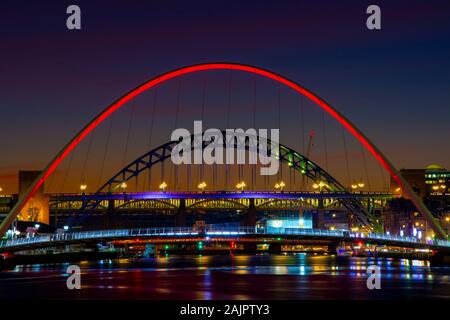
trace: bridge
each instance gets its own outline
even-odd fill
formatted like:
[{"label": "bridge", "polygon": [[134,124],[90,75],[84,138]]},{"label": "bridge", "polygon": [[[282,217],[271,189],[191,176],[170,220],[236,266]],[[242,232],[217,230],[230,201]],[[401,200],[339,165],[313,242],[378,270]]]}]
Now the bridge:
[{"label": "bridge", "polygon": [[[272,72],[252,66],[226,63],[212,63],[184,67],[153,78],[124,95],[93,119],[77,134],[60,151],[25,192],[12,206],[0,226],[0,234],[5,234],[21,211],[60,165],[63,160],[89,135],[103,122],[115,112],[144,92],[167,81],[192,73],[210,70],[228,70],[248,73],[266,78],[288,88],[305,97],[334,119],[345,130],[354,137],[402,189],[402,193],[411,201],[427,224],[434,232],[436,239],[387,235],[383,229],[383,221],[377,209],[383,209],[390,200],[399,197],[399,193],[368,191],[356,192],[310,158],[308,152],[304,154],[284,144],[279,144],[279,149],[274,150],[272,140],[259,141],[254,145],[250,136],[245,133],[239,137],[237,133],[227,144],[237,151],[243,150],[249,152],[258,148],[277,160],[302,182],[295,190],[283,190],[284,182],[276,185],[276,191],[269,191],[265,182],[265,190],[245,190],[245,182],[239,182],[236,186],[237,191],[221,190],[217,182],[207,190],[204,180],[198,186],[199,192],[178,190],[177,171],[175,171],[175,188],[166,191],[166,184],[162,181],[158,191],[151,190],[150,176],[158,164],[164,170],[163,164],[168,160],[179,141],[169,141],[149,150],[117,171],[94,192],[85,194],[86,185],[81,184],[81,193],[52,193],[48,195],[50,210],[54,212],[70,212],[85,216],[90,212],[106,212],[126,210],[157,210],[172,211],[181,216],[186,210],[245,210],[251,218],[245,229],[207,231],[206,237],[233,236],[236,241],[261,241],[262,237],[288,240],[312,238],[354,242],[364,238],[376,243],[436,250],[446,250],[448,235],[439,222],[386,157],[357,127],[328,103],[297,83]],[[4,241],[0,246],[0,250],[7,251],[31,249],[76,243],[82,241],[111,241],[144,237],[149,239],[161,237],[174,240],[178,235],[187,241],[192,238],[203,237],[187,226],[183,229],[172,229],[168,226],[162,229],[145,228],[89,231],[30,237]],[[342,210],[353,216],[364,233],[354,233],[350,231],[286,228],[276,233],[256,228],[256,214],[258,210],[268,211],[287,210],[298,211],[303,209],[318,210]],[[206,140],[201,136],[192,134],[186,147],[192,152],[198,147],[205,148],[212,146],[215,139]],[[147,191],[125,192],[134,182],[136,189],[141,178],[149,180]],[[317,191],[308,191],[305,184],[311,182]],[[229,186],[229,174],[226,170],[225,185]],[[88,160],[90,141],[82,172]],[[191,177],[187,173],[186,184],[192,184]],[[103,160],[107,160],[107,148]]]},{"label": "bridge", "polygon": [[376,234],[335,230],[324,230],[281,228],[277,230],[269,230],[250,227],[225,228],[211,226],[201,230],[195,228],[181,227],[122,229],[79,232],[70,232],[59,234],[38,236],[27,238],[21,238],[13,240],[0,241],[0,252],[14,252],[44,248],[70,245],[91,242],[110,242],[118,240],[147,240],[151,242],[170,243],[177,243],[183,238],[183,242],[196,241],[214,241],[257,243],[269,242],[286,243],[295,240],[331,240],[335,242],[347,242],[354,243],[363,241],[382,245],[433,250],[445,250],[450,252],[450,241],[436,239],[432,240],[421,240],[414,237],[403,237],[391,235]]},{"label": "bridge", "polygon": [[251,202],[259,209],[297,209],[301,207],[318,208],[343,207],[340,200],[353,199],[358,199],[370,206],[384,206],[388,200],[398,197],[396,194],[380,192],[361,192],[355,193],[343,192],[299,192],[281,191],[277,192],[261,191],[245,191],[235,192],[225,191],[205,192],[138,192],[77,194],[50,194],[50,207],[55,210],[86,210],[86,203],[95,201],[99,204],[93,209],[100,210],[105,210],[112,207],[116,209],[163,209],[172,210],[179,209],[182,201],[187,208],[218,209],[248,209]]}]

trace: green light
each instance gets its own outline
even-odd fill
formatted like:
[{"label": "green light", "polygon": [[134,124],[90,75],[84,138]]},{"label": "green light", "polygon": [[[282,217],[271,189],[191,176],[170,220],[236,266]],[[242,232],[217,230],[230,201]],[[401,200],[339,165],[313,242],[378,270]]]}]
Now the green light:
[{"label": "green light", "polygon": [[275,239],[279,241],[282,239],[279,237],[277,238]]},{"label": "green light", "polygon": [[202,250],[203,248],[203,243],[204,242],[200,241],[198,243],[198,249]]},{"label": "green light", "polygon": [[166,250],[169,249],[169,245],[165,245],[165,248]]}]

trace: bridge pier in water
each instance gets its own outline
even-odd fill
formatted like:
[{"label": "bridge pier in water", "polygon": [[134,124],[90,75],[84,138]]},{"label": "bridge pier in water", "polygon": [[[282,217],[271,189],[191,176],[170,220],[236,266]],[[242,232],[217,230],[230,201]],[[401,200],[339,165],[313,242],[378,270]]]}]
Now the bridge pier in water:
[{"label": "bridge pier in water", "polygon": [[104,223],[106,228],[112,227],[111,225],[114,220],[115,208],[115,201],[110,199],[109,201],[108,199],[108,205],[105,217],[105,219]]},{"label": "bridge pier in water", "polygon": [[178,227],[184,227],[187,225],[186,212],[186,199],[180,199],[180,204],[178,209],[176,210],[175,215],[175,226]]},{"label": "bridge pier in water", "polygon": [[437,252],[431,256],[430,263],[433,266],[449,266],[450,264],[450,252],[446,251],[447,252],[441,251],[439,251]]},{"label": "bridge pier in water", "polygon": [[247,226],[255,227],[256,225],[257,216],[257,212],[255,204],[255,199],[251,198],[249,200],[249,207],[246,214],[245,219],[243,222],[244,225]]}]

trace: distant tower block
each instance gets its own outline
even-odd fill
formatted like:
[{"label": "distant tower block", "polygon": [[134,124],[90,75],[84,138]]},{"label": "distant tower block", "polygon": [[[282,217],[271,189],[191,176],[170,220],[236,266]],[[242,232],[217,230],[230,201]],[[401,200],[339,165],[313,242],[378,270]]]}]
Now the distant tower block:
[{"label": "distant tower block", "polygon": [[[18,216],[18,220],[25,221],[41,222],[48,224],[49,222],[49,198],[44,193],[44,184],[43,184],[22,210]],[[25,193],[32,183],[42,171],[19,171],[19,199]]]}]

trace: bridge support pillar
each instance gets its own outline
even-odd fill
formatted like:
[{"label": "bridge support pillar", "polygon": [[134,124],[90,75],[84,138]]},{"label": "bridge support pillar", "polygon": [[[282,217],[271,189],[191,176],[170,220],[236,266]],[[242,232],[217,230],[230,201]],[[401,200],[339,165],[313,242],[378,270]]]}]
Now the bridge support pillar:
[{"label": "bridge support pillar", "polygon": [[450,264],[450,252],[444,252],[440,251],[436,253],[431,257],[430,264],[433,266],[449,266]]},{"label": "bridge support pillar", "polygon": [[328,245],[328,253],[332,254],[336,254],[338,253],[339,245],[338,243],[332,243]]},{"label": "bridge support pillar", "polygon": [[178,227],[184,227],[187,225],[186,216],[186,200],[184,199],[180,199],[180,204],[175,214],[175,226]]},{"label": "bridge support pillar", "polygon": [[279,243],[270,243],[269,248],[269,253],[274,254],[281,254],[282,250],[282,245]]},{"label": "bridge support pillar", "polygon": [[322,211],[320,210],[316,210],[312,215],[312,223],[313,229],[319,229],[321,228],[320,223],[323,217],[322,216]]},{"label": "bridge support pillar", "polygon": [[256,253],[257,249],[257,244],[255,243],[244,243],[243,246],[243,252],[246,253],[252,253],[252,254]]},{"label": "bridge support pillar", "polygon": [[105,218],[105,226],[108,228],[112,227],[112,222],[114,221],[115,207],[115,201],[113,200],[108,200],[108,205]]},{"label": "bridge support pillar", "polygon": [[253,199],[249,199],[249,207],[247,211],[246,217],[244,223],[245,226],[249,226],[254,227],[256,226],[256,221],[257,217],[256,212],[257,211],[255,205],[255,199],[251,198]]}]

